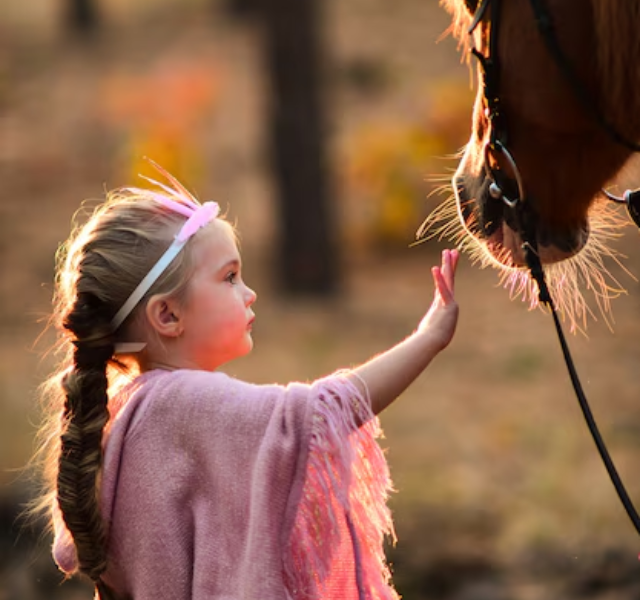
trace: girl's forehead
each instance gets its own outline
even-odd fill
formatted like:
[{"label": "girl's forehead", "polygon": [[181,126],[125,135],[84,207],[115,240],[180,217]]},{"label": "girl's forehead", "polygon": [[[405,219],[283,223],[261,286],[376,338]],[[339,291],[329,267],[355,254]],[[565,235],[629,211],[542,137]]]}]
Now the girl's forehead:
[{"label": "girl's forehead", "polygon": [[218,266],[220,267],[232,260],[240,260],[240,256],[235,235],[232,226],[228,223],[220,219],[215,219],[209,224],[200,230],[196,236],[193,249],[194,257],[196,264],[201,260],[214,267]]}]

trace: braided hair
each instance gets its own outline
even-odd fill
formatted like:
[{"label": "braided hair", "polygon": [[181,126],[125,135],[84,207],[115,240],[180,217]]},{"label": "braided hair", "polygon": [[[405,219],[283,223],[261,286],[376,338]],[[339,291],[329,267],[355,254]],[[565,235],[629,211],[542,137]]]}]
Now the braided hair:
[{"label": "braided hair", "polygon": [[97,583],[106,568],[106,554],[105,535],[97,497],[97,480],[102,458],[102,432],[109,418],[107,364],[114,354],[113,336],[109,327],[109,317],[99,299],[89,293],[80,293],[72,310],[66,317],[64,327],[73,337],[74,352],[73,367],[64,378],[62,384],[65,395],[63,414],[64,429],[61,438],[57,483],[57,500],[65,523],[75,542],[79,564],[79,570]]}]

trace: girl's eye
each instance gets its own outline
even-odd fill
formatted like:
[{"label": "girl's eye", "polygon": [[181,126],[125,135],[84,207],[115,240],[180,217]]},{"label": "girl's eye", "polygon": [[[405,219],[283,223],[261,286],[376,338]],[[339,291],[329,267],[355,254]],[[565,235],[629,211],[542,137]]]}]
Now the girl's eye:
[{"label": "girl's eye", "polygon": [[233,271],[229,273],[225,279],[225,280],[231,284],[235,284],[238,274],[236,271]]}]

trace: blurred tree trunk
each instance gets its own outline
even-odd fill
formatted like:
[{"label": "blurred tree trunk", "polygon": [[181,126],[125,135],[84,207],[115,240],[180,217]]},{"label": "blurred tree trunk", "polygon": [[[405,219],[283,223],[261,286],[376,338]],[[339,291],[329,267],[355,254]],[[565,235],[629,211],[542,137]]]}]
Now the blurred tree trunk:
[{"label": "blurred tree trunk", "polygon": [[285,291],[329,295],[337,290],[340,279],[335,230],[329,199],[330,190],[325,147],[325,117],[322,99],[322,69],[320,35],[320,0],[253,0],[259,2],[266,36],[266,57],[270,88],[269,122],[270,126],[270,154],[276,179],[279,204],[281,234],[278,260],[281,270],[281,283]]},{"label": "blurred tree trunk", "polygon": [[[260,11],[260,5],[263,0],[224,0],[223,6],[223,10],[232,17],[242,19],[257,16]],[[218,3],[214,1],[216,11]]]},{"label": "blurred tree trunk", "polygon": [[98,13],[96,4],[96,0],[67,0],[67,22],[69,29],[75,33],[79,33],[84,34],[92,32],[98,28]]}]

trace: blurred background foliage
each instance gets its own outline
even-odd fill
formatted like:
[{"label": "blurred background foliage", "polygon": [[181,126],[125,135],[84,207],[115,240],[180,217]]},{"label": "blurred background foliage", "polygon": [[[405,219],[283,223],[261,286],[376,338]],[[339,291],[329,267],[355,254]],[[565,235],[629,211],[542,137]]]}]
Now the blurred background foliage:
[{"label": "blurred background foliage", "polygon": [[[444,244],[436,239],[410,249],[417,227],[448,192],[436,193],[455,169],[455,155],[468,138],[473,90],[453,40],[443,37],[449,18],[434,0],[139,0],[3,0],[0,9],[0,479],[0,600],[90,599],[90,590],[75,581],[63,583],[50,558],[46,533],[16,517],[34,490],[22,469],[30,456],[38,420],[37,387],[51,367],[51,333],[43,330],[49,310],[55,250],[68,234],[71,216],[83,200],[98,201],[106,188],[139,184],[138,172],[153,176],[141,157],[149,156],[179,176],[201,199],[217,199],[239,225],[247,279],[258,291],[255,353],[227,367],[229,373],[258,383],[316,378],[342,366],[358,363],[401,339],[413,329],[431,300],[430,270]],[[479,271],[462,261],[457,289],[462,311],[455,343],[382,418],[388,454],[398,493],[392,499],[400,543],[388,551],[399,591],[409,600],[463,600],[634,599],[640,597],[638,541],[614,495],[583,426],[560,359],[548,316],[510,301],[492,273]],[[637,282],[611,264],[629,293],[614,303],[614,332],[598,320],[571,342],[598,420],[633,497],[640,498],[635,472],[640,459],[640,414],[636,373],[640,354],[640,296]],[[639,236],[632,233],[619,240],[629,271],[640,274]],[[289,32],[287,44],[274,31]]]}]

